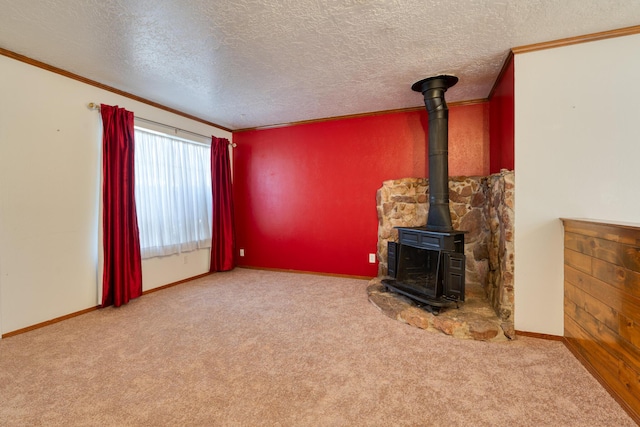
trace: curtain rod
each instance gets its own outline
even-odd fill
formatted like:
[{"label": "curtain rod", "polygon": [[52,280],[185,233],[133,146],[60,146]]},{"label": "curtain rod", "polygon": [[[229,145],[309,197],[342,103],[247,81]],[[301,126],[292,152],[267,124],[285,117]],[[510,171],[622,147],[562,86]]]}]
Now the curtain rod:
[{"label": "curtain rod", "polygon": [[[201,137],[206,139],[210,139],[212,137],[207,136],[187,130],[164,124],[159,122],[137,116],[133,116],[137,119],[141,121],[165,127],[172,129],[177,132],[178,131],[182,132]],[[86,106],[91,110],[100,110],[100,104],[91,102]],[[235,147],[238,145],[235,143],[229,142],[230,147]]]}]

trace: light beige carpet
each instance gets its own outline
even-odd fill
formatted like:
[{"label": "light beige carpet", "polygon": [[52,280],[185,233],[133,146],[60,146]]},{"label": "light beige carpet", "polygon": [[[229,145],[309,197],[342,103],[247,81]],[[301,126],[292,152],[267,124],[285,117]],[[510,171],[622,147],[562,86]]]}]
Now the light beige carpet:
[{"label": "light beige carpet", "polygon": [[415,328],[386,317],[367,301],[367,281],[310,275],[240,269],[217,274],[144,296],[123,307],[103,309],[21,335],[0,340],[0,426],[466,426],[633,426],[630,418],[561,343],[522,337],[513,342],[495,343],[462,340]]}]

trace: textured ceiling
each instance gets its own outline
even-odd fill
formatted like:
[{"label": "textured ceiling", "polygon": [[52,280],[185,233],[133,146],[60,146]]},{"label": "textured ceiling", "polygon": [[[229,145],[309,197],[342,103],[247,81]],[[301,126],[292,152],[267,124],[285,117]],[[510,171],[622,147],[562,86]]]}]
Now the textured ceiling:
[{"label": "textured ceiling", "polygon": [[510,48],[640,24],[640,0],[261,0],[0,0],[0,47],[232,129],[236,129],[419,106],[423,99],[409,88],[415,81],[440,73],[455,73],[461,81],[447,93],[448,102],[487,98]]}]

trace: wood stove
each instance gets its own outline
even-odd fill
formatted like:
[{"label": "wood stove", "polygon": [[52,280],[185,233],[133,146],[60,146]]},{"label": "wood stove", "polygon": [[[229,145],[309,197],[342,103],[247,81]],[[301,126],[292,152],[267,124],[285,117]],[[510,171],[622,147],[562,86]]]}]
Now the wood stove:
[{"label": "wood stove", "polygon": [[393,279],[383,279],[382,282],[388,290],[402,294],[422,304],[426,304],[428,309],[436,313],[443,307],[452,306],[465,299],[465,273],[464,232],[445,232],[431,231],[424,227],[398,227],[399,241],[389,243],[388,254],[389,276]]},{"label": "wood stove", "polygon": [[429,181],[429,208],[426,227],[398,227],[398,243],[390,243],[388,250],[389,278],[381,280],[383,284],[388,290],[402,294],[425,305],[436,314],[442,308],[464,301],[465,282],[464,232],[453,230],[449,205],[448,170],[448,110],[444,97],[446,90],[457,83],[458,77],[447,75],[440,75],[418,81],[411,88],[422,93],[429,118],[428,127]]}]

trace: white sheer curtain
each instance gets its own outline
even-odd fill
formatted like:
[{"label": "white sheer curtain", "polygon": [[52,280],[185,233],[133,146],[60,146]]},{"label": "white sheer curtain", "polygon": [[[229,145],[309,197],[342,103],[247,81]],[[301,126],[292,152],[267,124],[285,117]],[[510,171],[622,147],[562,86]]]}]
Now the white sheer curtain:
[{"label": "white sheer curtain", "polygon": [[211,247],[211,220],[212,216],[210,154],[210,146],[208,146],[144,129],[135,128],[135,165],[136,205],[140,234],[141,254],[143,258],[167,255]]}]

